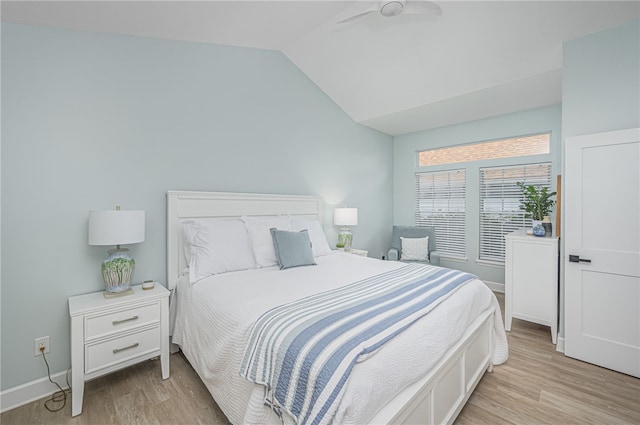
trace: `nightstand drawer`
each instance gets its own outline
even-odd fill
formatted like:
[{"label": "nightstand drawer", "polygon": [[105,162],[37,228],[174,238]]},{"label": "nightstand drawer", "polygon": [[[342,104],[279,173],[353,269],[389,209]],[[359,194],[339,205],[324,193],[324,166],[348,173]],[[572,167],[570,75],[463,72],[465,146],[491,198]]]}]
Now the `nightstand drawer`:
[{"label": "nightstand drawer", "polygon": [[134,307],[115,312],[111,312],[107,314],[94,316],[89,316],[85,317],[85,341],[88,341],[115,333],[120,332],[139,327],[160,321],[160,305],[157,301],[156,303]]},{"label": "nightstand drawer", "polygon": [[85,351],[85,373],[89,374],[119,363],[156,351],[160,352],[160,326],[131,334],[92,345],[87,345]]}]

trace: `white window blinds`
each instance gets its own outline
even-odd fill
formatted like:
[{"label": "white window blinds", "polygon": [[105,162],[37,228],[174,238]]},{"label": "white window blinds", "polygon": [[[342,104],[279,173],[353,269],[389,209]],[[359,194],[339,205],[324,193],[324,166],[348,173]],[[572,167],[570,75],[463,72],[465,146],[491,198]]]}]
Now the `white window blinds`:
[{"label": "white window blinds", "polygon": [[517,185],[517,181],[529,185],[551,188],[551,163],[545,163],[503,167],[480,168],[480,247],[479,258],[483,260],[504,262],[505,254],[505,248],[504,235],[516,230],[531,226],[531,219],[526,219],[524,211],[520,209],[522,196],[521,190]]},{"label": "white window blinds", "polygon": [[416,173],[416,226],[434,226],[436,236],[436,250],[443,255],[451,257],[465,258],[466,245],[465,234],[466,188],[466,174],[464,169],[458,170]]}]

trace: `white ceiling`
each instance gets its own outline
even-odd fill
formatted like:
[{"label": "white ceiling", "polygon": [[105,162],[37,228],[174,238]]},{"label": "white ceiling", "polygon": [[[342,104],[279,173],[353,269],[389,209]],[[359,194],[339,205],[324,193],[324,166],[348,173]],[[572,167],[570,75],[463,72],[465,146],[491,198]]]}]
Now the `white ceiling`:
[{"label": "white ceiling", "polygon": [[367,9],[379,2],[363,1],[135,1],[122,2],[100,1],[1,1],[2,21],[93,31],[279,50],[285,55],[356,121],[391,135],[396,135],[558,103],[561,99],[563,42],[640,18],[640,1],[433,1],[442,8],[443,14],[436,20],[414,15],[400,15],[389,19],[373,13],[351,24],[335,24],[340,20]]}]

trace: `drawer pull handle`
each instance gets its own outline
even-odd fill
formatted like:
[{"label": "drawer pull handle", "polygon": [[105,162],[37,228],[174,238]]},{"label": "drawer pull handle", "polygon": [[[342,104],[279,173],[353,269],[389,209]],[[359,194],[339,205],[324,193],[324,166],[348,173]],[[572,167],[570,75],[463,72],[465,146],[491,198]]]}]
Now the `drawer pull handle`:
[{"label": "drawer pull handle", "polygon": [[138,319],[139,317],[140,316],[136,315],[129,318],[121,320],[115,320],[111,323],[114,325],[116,325],[130,321],[133,321]]},{"label": "drawer pull handle", "polygon": [[113,354],[116,354],[123,351],[130,349],[135,348],[139,346],[139,342],[138,344],[137,342],[127,347],[113,349]]}]

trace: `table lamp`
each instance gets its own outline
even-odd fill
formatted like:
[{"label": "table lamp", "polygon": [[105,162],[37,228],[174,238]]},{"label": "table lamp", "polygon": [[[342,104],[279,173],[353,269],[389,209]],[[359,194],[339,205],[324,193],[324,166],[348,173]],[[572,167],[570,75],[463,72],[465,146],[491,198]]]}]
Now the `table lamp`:
[{"label": "table lamp", "polygon": [[110,249],[108,258],[103,261],[101,268],[106,290],[105,294],[122,295],[132,292],[130,285],[135,267],[135,261],[128,254],[128,248],[120,248],[123,245],[139,243],[145,241],[145,211],[139,210],[121,210],[118,205],[115,210],[97,211],[90,211],[89,220],[88,243],[92,245],[104,246],[115,245],[115,249]]},{"label": "table lamp", "polygon": [[338,208],[334,209],[334,225],[342,226],[341,230],[338,236],[338,247],[342,246],[347,251],[351,250],[353,236],[348,226],[353,226],[358,224],[358,208],[348,208]]}]

